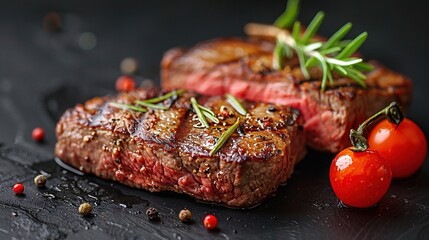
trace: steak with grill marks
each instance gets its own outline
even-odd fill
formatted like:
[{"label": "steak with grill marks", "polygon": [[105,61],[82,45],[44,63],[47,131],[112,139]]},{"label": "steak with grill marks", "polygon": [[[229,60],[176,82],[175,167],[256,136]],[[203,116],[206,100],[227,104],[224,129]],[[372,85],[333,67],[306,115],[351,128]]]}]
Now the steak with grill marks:
[{"label": "steak with grill marks", "polygon": [[[176,99],[167,99],[163,104],[172,106],[167,110],[150,110],[145,113],[121,109],[112,106],[111,102],[132,104],[137,100],[152,98],[160,94],[157,90],[138,89],[132,92],[106,97],[97,97],[66,111],[57,124],[56,131],[58,141],[56,145],[55,154],[66,163],[86,173],[91,173],[103,178],[117,181],[127,185],[156,192],[166,190],[187,194],[201,200],[213,202],[233,207],[250,207],[257,204],[276,191],[277,187],[291,176],[294,166],[305,153],[304,135],[299,111],[287,106],[242,101],[248,112],[246,116],[238,115],[223,97],[211,97],[199,96],[192,92],[185,92]],[[194,95],[199,103],[213,110],[216,115],[223,109],[219,124],[211,123],[209,128],[199,128],[194,126],[197,122],[189,100]],[[211,157],[209,153],[223,132],[236,122],[236,118],[240,118],[240,131],[236,131],[221,149]]]},{"label": "steak with grill marks", "polygon": [[165,53],[161,65],[162,85],[166,90],[178,88],[184,88],[208,95],[221,95],[228,93],[244,99],[292,106],[300,110],[304,121],[304,126],[307,142],[312,148],[324,151],[337,152],[349,145],[348,135],[351,128],[357,128],[358,124],[393,101],[397,101],[405,109],[409,104],[411,96],[411,81],[404,76],[386,68],[376,62],[372,62],[376,69],[367,74],[366,89],[359,87],[352,80],[334,74],[334,86],[329,84],[324,92],[320,91],[322,73],[316,68],[310,70],[311,80],[305,80],[296,57],[286,61],[286,67],[281,71],[272,70],[272,54],[275,42],[268,39],[246,39],[230,38],[228,39],[215,39],[201,43],[187,50],[180,48],[175,48]]}]

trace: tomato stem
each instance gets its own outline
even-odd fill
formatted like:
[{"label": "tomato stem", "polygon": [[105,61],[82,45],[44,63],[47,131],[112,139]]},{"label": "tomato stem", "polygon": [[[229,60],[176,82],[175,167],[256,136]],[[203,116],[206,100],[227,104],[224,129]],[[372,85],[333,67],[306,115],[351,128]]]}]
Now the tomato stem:
[{"label": "tomato stem", "polygon": [[349,135],[351,143],[353,146],[352,151],[364,151],[368,148],[368,144],[367,140],[363,135],[364,129],[368,127],[372,123],[376,120],[381,117],[386,117],[388,121],[397,125],[397,126],[404,120],[404,116],[399,106],[396,102],[392,102],[386,107],[377,113],[370,117],[361,124],[359,126],[357,130],[351,129]]}]

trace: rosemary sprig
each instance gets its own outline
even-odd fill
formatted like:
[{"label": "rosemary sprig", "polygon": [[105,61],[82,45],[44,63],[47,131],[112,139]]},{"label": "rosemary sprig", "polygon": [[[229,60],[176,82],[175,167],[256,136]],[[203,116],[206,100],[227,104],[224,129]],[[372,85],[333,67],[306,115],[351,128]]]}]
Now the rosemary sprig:
[{"label": "rosemary sprig", "polygon": [[191,101],[192,106],[194,110],[197,115],[200,122],[206,129],[207,127],[208,129],[209,125],[206,119],[204,114],[203,114],[199,104],[198,103],[194,97],[191,97],[190,101]]},{"label": "rosemary sprig", "polygon": [[163,110],[167,110],[171,107],[160,104],[154,104],[161,102],[165,100],[173,97],[175,98],[184,92],[185,90],[181,89],[179,90],[175,90],[161,96],[149,99],[143,100],[138,100],[134,102],[137,104],[146,107],[146,108],[141,108],[141,107],[133,105],[123,104],[113,102],[113,103],[109,104],[114,107],[128,110],[132,110],[140,112],[146,112],[148,107],[149,108]]},{"label": "rosemary sprig", "polygon": [[222,134],[210,152],[210,156],[213,156],[228,140],[236,130],[240,124],[239,117],[234,124],[224,132]]},{"label": "rosemary sprig", "polygon": [[274,25],[280,28],[287,28],[291,26],[297,18],[299,10],[300,2],[299,0],[288,0],[286,8],[284,12],[275,20]]},{"label": "rosemary sprig", "polygon": [[232,95],[231,94],[227,94],[225,95],[228,102],[234,109],[236,111],[240,114],[245,116],[247,113],[247,111],[240,102],[239,100]]},{"label": "rosemary sprig", "polygon": [[351,41],[343,39],[351,29],[352,23],[347,23],[329,38],[326,42],[320,41],[316,41],[313,39],[324,18],[324,12],[318,12],[303,33],[300,22],[294,20],[298,14],[293,11],[298,11],[299,0],[293,0],[292,3],[288,3],[285,13],[279,17],[274,24],[279,27],[288,28],[293,25],[291,34],[287,31],[280,31],[277,35],[276,46],[273,53],[273,68],[279,70],[283,68],[283,60],[285,57],[289,59],[293,57],[293,53],[295,53],[300,63],[301,71],[306,79],[310,79],[309,68],[319,66],[322,71],[322,78],[321,91],[326,90],[327,80],[332,85],[334,80],[331,72],[335,72],[343,76],[348,77],[353,80],[362,87],[366,86],[365,82],[366,76],[362,71],[369,71],[373,69],[371,65],[365,62],[360,58],[353,56],[367,38],[367,33],[363,32]]},{"label": "rosemary sprig", "polygon": [[181,89],[173,91],[172,91],[161,96],[149,99],[143,100],[141,100],[147,103],[158,103],[167,99],[174,97],[176,97],[185,92],[185,90]]},{"label": "rosemary sprig", "polygon": [[139,112],[147,112],[147,109],[132,105],[127,104],[123,104],[114,102],[111,102],[109,105],[113,107],[122,109],[127,110],[131,110]]},{"label": "rosemary sprig", "polygon": [[170,108],[171,107],[159,104],[155,104],[147,102],[143,100],[138,100],[137,99],[136,104],[141,105],[145,107],[155,109],[166,110]]}]

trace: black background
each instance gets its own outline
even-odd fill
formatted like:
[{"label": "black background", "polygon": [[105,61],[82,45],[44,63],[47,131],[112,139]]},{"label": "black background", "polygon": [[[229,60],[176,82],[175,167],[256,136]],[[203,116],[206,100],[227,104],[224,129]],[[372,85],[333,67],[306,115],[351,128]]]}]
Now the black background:
[{"label": "black background", "polygon": [[[114,92],[114,82],[120,74],[119,63],[125,56],[138,58],[142,76],[159,82],[159,63],[164,52],[174,46],[191,46],[200,41],[223,36],[243,36],[242,28],[246,22],[271,23],[284,9],[285,1],[101,1],[1,1],[0,9],[0,239],[15,237],[32,239],[65,238],[195,239],[336,239],[353,238],[358,239],[429,238],[429,165],[428,160],[420,172],[411,178],[393,182],[390,191],[377,207],[364,210],[350,209],[340,206],[329,185],[328,170],[332,155],[312,152],[298,165],[294,176],[286,186],[280,188],[277,195],[252,210],[236,210],[199,203],[190,198],[172,193],[152,194],[88,176],[81,177],[64,171],[53,162],[54,134],[55,122],[64,109],[95,96]],[[413,99],[408,116],[419,124],[427,135],[429,131],[427,108],[429,82],[427,78],[429,23],[424,1],[327,1],[303,1],[299,18],[306,25],[318,10],[325,10],[326,18],[319,32],[323,35],[329,35],[348,21],[354,23],[350,38],[366,30],[370,35],[360,51],[368,58],[379,60],[389,67],[410,77],[414,85]],[[61,16],[62,30],[57,33],[44,31],[42,19],[48,12],[56,12]],[[201,221],[205,213],[214,213],[219,217],[220,225],[218,231],[210,232],[203,229]],[[79,37],[86,32],[93,33],[98,41],[94,49],[84,51],[78,44]],[[36,189],[32,184],[32,177],[42,170],[52,175],[46,189]],[[93,216],[86,219],[76,214],[76,208],[84,199],[96,205]],[[144,212],[148,206],[158,207],[164,220],[160,223],[148,223]],[[184,206],[193,210],[195,222],[187,225],[179,222],[176,215]],[[31,140],[31,130],[39,125],[46,130],[46,141],[39,145]],[[26,183],[26,196],[15,197],[10,188],[17,180]]]}]

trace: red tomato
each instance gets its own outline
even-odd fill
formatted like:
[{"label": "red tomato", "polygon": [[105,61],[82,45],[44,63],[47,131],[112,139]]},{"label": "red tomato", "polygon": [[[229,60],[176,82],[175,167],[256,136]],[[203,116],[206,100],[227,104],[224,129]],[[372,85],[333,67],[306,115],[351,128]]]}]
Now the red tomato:
[{"label": "red tomato", "polygon": [[135,89],[135,80],[131,76],[127,76],[125,75],[120,77],[119,77],[116,82],[116,84],[115,86],[117,91],[122,92],[126,92],[131,91]]},{"label": "red tomato", "polygon": [[209,214],[204,217],[204,221],[203,221],[205,228],[211,230],[216,228],[218,223],[217,217],[211,214]]},{"label": "red tomato", "polygon": [[355,152],[347,148],[340,152],[334,159],[330,168],[330,180],[332,188],[339,199],[345,204],[352,207],[364,208],[373,206],[380,201],[387,191],[390,185],[392,177],[392,173],[384,158],[376,151],[369,149],[362,152]]},{"label": "red tomato", "polygon": [[393,177],[398,178],[408,177],[415,173],[422,165],[426,157],[427,149],[427,141],[422,131],[419,126],[409,119],[405,118],[397,127],[393,124],[386,120],[384,120],[377,124],[372,130],[368,138],[368,143],[371,148],[377,150],[386,160],[392,169]]}]

